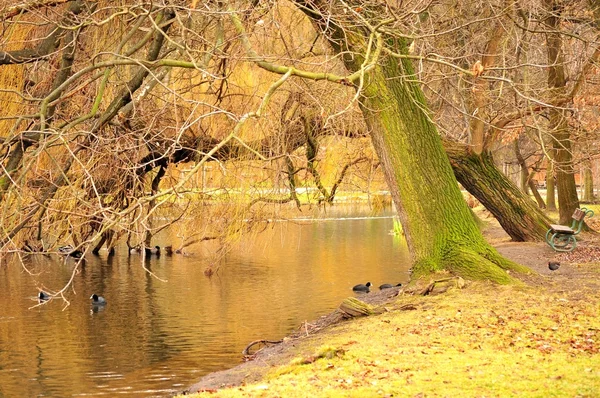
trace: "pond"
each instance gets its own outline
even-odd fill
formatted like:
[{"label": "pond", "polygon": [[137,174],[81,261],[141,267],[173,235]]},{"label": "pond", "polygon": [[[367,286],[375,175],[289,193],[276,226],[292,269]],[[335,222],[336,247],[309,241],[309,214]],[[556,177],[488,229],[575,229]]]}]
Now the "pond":
[{"label": "pond", "polygon": [[[315,222],[274,222],[263,234],[240,241],[220,264],[219,272],[210,279],[203,274],[210,257],[202,254],[153,257],[143,263],[140,256],[127,254],[124,246],[112,257],[87,255],[85,265],[74,277],[72,287],[64,294],[70,305],[56,299],[38,307],[35,299],[39,286],[54,292],[64,286],[71,277],[75,262],[54,256],[32,256],[24,260],[24,266],[14,257],[5,257],[0,265],[0,397],[50,396],[167,396],[194,383],[204,374],[234,366],[241,362],[241,352],[249,342],[259,339],[280,339],[301,325],[333,310],[344,298],[352,295],[351,286],[370,281],[375,285],[408,281],[409,258],[404,240],[390,234],[393,222],[391,215],[372,217],[355,217],[356,211],[329,212],[328,218]],[[92,307],[89,299],[92,292],[107,298],[106,307]]]}]

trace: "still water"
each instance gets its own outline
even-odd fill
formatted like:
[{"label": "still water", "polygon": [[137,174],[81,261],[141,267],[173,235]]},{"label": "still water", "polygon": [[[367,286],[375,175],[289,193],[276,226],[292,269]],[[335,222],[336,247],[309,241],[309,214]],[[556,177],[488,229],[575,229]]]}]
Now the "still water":
[{"label": "still water", "polygon": [[[40,286],[55,292],[65,285],[72,275],[75,260],[38,256],[27,258],[22,265],[16,258],[5,257],[0,265],[0,397],[67,396],[167,396],[192,384],[204,374],[234,366],[241,362],[241,351],[249,342],[259,339],[281,339],[306,320],[310,321],[333,310],[343,298],[352,295],[351,286],[370,281],[375,285],[408,281],[409,260],[404,241],[389,234],[392,227],[392,217],[382,216],[376,218],[275,223],[261,235],[241,241],[221,263],[219,273],[209,279],[202,274],[211,258],[201,251],[191,256],[178,255],[155,257],[144,263],[138,255],[126,255],[124,248],[113,257],[87,255],[85,267],[75,276],[72,287],[64,294],[70,305],[56,299],[37,307],[34,298]],[[91,308],[89,297],[93,292],[103,296],[109,301],[105,308]],[[144,265],[154,273],[155,277],[145,270]]]}]

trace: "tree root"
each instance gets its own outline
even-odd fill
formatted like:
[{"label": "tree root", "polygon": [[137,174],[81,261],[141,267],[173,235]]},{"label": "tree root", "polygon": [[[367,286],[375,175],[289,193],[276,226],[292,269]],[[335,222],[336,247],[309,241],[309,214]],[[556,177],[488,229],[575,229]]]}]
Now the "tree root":
[{"label": "tree root", "polygon": [[418,295],[426,296],[432,294],[440,294],[445,292],[450,289],[455,287],[461,289],[465,286],[465,282],[463,278],[459,277],[450,277],[433,281],[424,288]]},{"label": "tree root", "polygon": [[383,313],[385,309],[381,307],[374,307],[353,297],[349,297],[342,301],[339,307],[343,314],[343,318],[350,318],[355,317],[366,316]]},{"label": "tree root", "polygon": [[[264,348],[269,344],[276,345],[274,344],[279,344],[283,342],[283,340],[275,340],[277,341],[261,339],[260,340],[256,340],[247,345],[242,352],[242,354],[246,357],[252,356],[255,355]],[[265,347],[262,347],[252,354],[250,353],[250,349],[254,346],[259,344],[263,344]]]}]

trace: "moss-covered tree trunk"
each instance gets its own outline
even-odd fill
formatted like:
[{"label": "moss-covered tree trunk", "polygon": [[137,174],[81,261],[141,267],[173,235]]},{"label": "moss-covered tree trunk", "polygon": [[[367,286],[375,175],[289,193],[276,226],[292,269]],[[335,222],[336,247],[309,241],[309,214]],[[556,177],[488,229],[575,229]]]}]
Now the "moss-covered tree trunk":
[{"label": "moss-covered tree trunk", "polygon": [[[364,75],[364,83],[359,102],[375,148],[380,160],[403,226],[414,263],[413,270],[415,277],[446,269],[453,273],[473,279],[488,279],[503,283],[511,281],[505,269],[527,270],[503,258],[483,238],[463,198],[436,128],[427,112],[428,105],[414,75],[411,61],[382,55],[375,66]],[[336,11],[343,13],[344,6],[337,2],[315,1],[296,1],[305,13],[315,21],[320,31],[328,33],[328,39],[334,50],[343,55],[343,60],[348,70],[357,72],[364,64],[368,45],[369,31],[359,24],[338,22]],[[384,44],[393,51],[404,54],[409,50],[401,39],[387,37]]]},{"label": "moss-covered tree trunk", "polygon": [[445,142],[444,145],[457,179],[465,189],[479,200],[492,214],[499,222],[502,227],[514,241],[530,241],[543,240],[548,229],[550,221],[534,202],[496,168],[491,154],[485,151],[479,156],[468,151],[466,146],[460,144]]},{"label": "moss-covered tree trunk", "polygon": [[[572,158],[571,139],[570,130],[566,116],[567,111],[563,108],[552,107],[549,112],[550,116],[549,125],[553,139],[555,173],[556,177],[556,186],[558,194],[559,224],[569,224],[574,210],[579,207],[579,202],[576,188]],[[566,80],[562,47],[562,40],[560,32],[560,22],[559,18],[564,5],[554,0],[544,0],[549,16],[546,22],[550,30],[547,34],[548,72],[548,83],[553,98],[567,97]]]}]

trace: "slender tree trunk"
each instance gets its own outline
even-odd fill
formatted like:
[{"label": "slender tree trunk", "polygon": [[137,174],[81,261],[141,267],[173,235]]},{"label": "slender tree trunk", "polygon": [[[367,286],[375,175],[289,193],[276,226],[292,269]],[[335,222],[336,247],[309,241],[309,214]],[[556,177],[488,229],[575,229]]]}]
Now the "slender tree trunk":
[{"label": "slender tree trunk", "polygon": [[516,157],[520,167],[520,181],[521,189],[527,196],[531,192],[535,198],[537,203],[540,208],[545,208],[545,204],[534,183],[533,178],[534,173],[530,173],[526,162],[521,153],[519,145],[518,138],[513,141],[513,146]]},{"label": "slender tree trunk", "polygon": [[[476,154],[481,154],[486,146],[486,123],[489,118],[489,112],[488,105],[490,101],[490,96],[489,83],[478,75],[474,77],[471,100],[473,108],[470,113],[475,116],[471,118],[470,127],[471,145],[472,151]],[[478,63],[482,72],[486,69],[494,65],[495,61],[498,56],[504,35],[506,31],[506,25],[502,19],[497,18],[495,22],[494,28],[486,44],[484,53]],[[504,4],[505,9],[511,7],[509,1],[505,0]]]},{"label": "slender tree trunk", "polygon": [[[532,178],[528,178],[528,184],[531,191],[540,209],[545,209],[546,206],[544,201],[538,190],[537,186]],[[530,177],[532,177],[532,174],[530,174]]]},{"label": "slender tree trunk", "polygon": [[594,201],[594,194],[593,175],[591,167],[591,160],[587,159],[584,163],[584,171],[583,176],[584,184],[584,188],[583,201],[590,202]]},{"label": "slender tree trunk", "polygon": [[[413,272],[416,277],[445,269],[453,273],[473,279],[488,279],[503,283],[512,281],[504,269],[528,270],[503,258],[485,241],[462,196],[435,126],[426,112],[427,106],[424,96],[413,75],[413,68],[410,60],[384,57],[365,76],[364,86],[360,99],[360,106],[380,160],[403,226],[410,251],[414,260]],[[363,66],[364,58],[360,55],[366,53],[369,33],[358,25],[348,24],[343,27],[336,24],[336,16],[328,18],[328,12],[338,8],[326,1],[296,1],[305,13],[316,22],[320,31],[332,34],[327,38],[335,51],[343,54],[343,60],[348,70],[357,72]],[[396,52],[407,53],[406,43],[399,39],[386,37],[386,45]]]},{"label": "slender tree trunk", "polygon": [[550,149],[548,153],[550,157],[548,160],[548,163],[546,175],[546,191],[547,189],[546,201],[547,209],[551,211],[557,211],[556,202],[555,184],[554,161],[554,150]]},{"label": "slender tree trunk", "polygon": [[[559,223],[564,224],[569,224],[574,210],[579,207],[579,202],[576,187],[572,159],[570,131],[565,110],[553,107],[549,110],[550,116],[549,126],[553,140],[553,147],[555,151],[556,185],[558,193]],[[549,14],[547,21],[548,28],[552,30],[547,33],[548,73],[548,81],[552,97],[566,97],[567,95],[563,53],[559,22],[559,16],[563,7],[555,0],[544,0]]]},{"label": "slender tree trunk", "polygon": [[529,178],[529,174],[527,165],[521,153],[519,145],[518,138],[513,141],[513,149],[520,168],[520,187],[523,192],[527,195],[529,194],[529,187],[528,182]]}]

